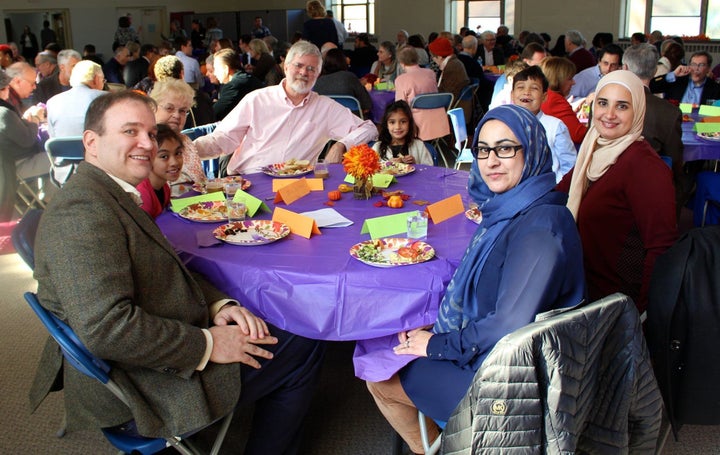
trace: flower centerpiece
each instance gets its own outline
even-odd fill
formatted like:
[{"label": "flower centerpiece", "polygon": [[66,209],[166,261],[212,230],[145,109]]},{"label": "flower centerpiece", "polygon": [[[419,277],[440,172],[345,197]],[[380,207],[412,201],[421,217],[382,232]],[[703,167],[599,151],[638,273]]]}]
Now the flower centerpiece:
[{"label": "flower centerpiece", "polygon": [[378,154],[370,147],[366,143],[349,148],[351,149],[343,155],[343,164],[345,172],[352,176],[355,180],[353,190],[355,199],[369,199],[373,188],[372,179],[372,175],[376,173],[380,170],[380,160]]}]

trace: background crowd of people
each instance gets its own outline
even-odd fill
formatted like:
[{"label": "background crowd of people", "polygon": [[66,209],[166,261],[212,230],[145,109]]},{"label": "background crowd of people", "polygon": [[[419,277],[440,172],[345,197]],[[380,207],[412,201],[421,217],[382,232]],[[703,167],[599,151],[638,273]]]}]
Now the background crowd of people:
[{"label": "background crowd of people", "polygon": [[[712,56],[697,51],[686,61],[681,40],[635,34],[632,45],[624,51],[608,33],[597,33],[590,48],[580,31],[567,29],[552,48],[549,34],[524,31],[513,37],[505,26],[478,34],[464,27],[458,34],[442,31],[427,38],[400,29],[395,39],[376,42],[366,33],[355,35],[353,49],[345,49],[348,33],[317,0],[307,2],[308,19],[293,43],[280,43],[259,16],[236,43],[225,35],[215,18],[193,22],[189,31],[173,20],[166,41],[142,44],[129,16],[120,17],[113,38],[113,55],[104,63],[89,44],[81,52],[53,47],[49,33],[42,33],[43,51],[27,26],[18,46],[0,45],[0,146],[3,155],[0,222],[13,218],[16,175],[41,175],[51,168],[42,148],[42,128],[49,137],[84,136],[88,157],[70,191],[108,219],[89,221],[83,229],[130,222],[108,206],[131,203],[128,194],[140,193],[141,209],[156,218],[168,204],[173,182],[203,182],[208,178],[201,161],[225,156],[221,174],[242,174],[291,157],[315,162],[323,151],[328,162],[341,162],[343,153],[353,145],[377,141],[374,148],[384,159],[431,165],[433,160],[422,141],[451,134],[445,110],[411,110],[412,99],[424,93],[450,92],[457,99],[470,83],[479,86],[471,111],[487,112],[481,120],[466,116],[473,131],[469,194],[486,216],[446,292],[436,325],[400,333],[396,353],[421,356],[387,381],[367,384],[380,409],[416,453],[420,449],[415,408],[436,419],[446,421],[487,354],[502,336],[532,321],[537,313],[621,292],[631,296],[641,312],[646,308],[649,282],[655,260],[678,239],[677,212],[690,198],[693,169],[682,164],[678,103],[702,104],[720,98],[720,86],[713,79]],[[395,97],[377,126],[322,95],[348,95],[358,98],[362,112],[368,114],[372,106],[368,91],[379,82],[395,87]],[[296,339],[249,315],[222,305],[202,313],[203,324],[228,318],[257,325],[264,336],[280,333],[281,346]],[[219,356],[210,343],[212,355],[194,348],[183,368],[214,374],[209,359],[254,365],[253,361]],[[297,443],[299,424],[314,380],[308,376],[296,406],[292,434],[275,442],[284,449]],[[63,195],[48,214],[55,229],[76,229],[62,211],[78,211],[71,196]],[[141,163],[121,165],[104,157],[104,148],[122,155],[120,143],[142,150],[129,158]],[[39,284],[60,308],[79,313],[47,279]],[[113,129],[133,115],[139,117],[137,137],[129,139]],[[48,253],[39,255],[40,267],[70,283],[70,271],[57,269]],[[313,355],[311,365],[292,365],[315,373],[322,349],[306,339],[299,346]],[[213,132],[194,140],[181,133],[185,128],[218,123]],[[174,276],[186,273],[169,259],[161,266]],[[127,235],[145,245],[145,226]],[[163,425],[186,430],[173,413]],[[89,296],[73,290],[73,302],[87,301]],[[146,296],[131,304],[155,308]],[[234,395],[220,406],[224,412],[238,400]],[[194,297],[202,287],[193,285],[182,289]],[[126,183],[115,189],[107,174]],[[212,336],[198,330],[192,336],[202,340]],[[105,341],[91,336],[94,345],[104,349]],[[485,263],[504,265],[488,272]],[[660,159],[661,154],[671,158],[671,168]],[[110,415],[113,425],[126,415]],[[117,92],[103,105],[106,91]],[[44,238],[46,251],[56,249]],[[152,425],[140,420],[141,431]],[[528,271],[527,263],[543,265]],[[111,298],[117,289],[103,289]],[[97,251],[105,247],[93,239]],[[217,344],[233,342],[217,337]]]}]

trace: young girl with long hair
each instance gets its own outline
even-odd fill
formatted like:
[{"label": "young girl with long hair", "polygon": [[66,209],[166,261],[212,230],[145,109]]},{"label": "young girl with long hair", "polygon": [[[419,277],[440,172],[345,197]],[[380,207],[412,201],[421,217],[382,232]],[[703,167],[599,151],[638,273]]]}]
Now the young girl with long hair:
[{"label": "young girl with long hair", "polygon": [[411,109],[407,102],[400,100],[392,103],[387,107],[382,120],[378,141],[373,145],[373,149],[379,154],[382,160],[395,161],[410,164],[415,163],[429,165],[433,165],[433,159],[423,141],[417,138],[418,130],[413,118]]}]

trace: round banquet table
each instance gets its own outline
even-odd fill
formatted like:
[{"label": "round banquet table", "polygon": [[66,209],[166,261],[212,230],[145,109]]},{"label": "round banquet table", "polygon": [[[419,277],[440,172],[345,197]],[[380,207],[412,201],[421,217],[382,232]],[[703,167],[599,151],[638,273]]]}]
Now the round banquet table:
[{"label": "round banquet table", "polygon": [[682,122],[682,129],[683,157],[684,162],[699,160],[720,160],[720,142],[699,138],[693,128],[695,122]]},{"label": "round banquet table", "polygon": [[[157,218],[157,223],[189,269],[201,273],[220,289],[269,322],[290,332],[314,339],[358,341],[354,358],[357,375],[363,379],[378,380],[387,378],[413,357],[393,355],[391,348],[397,341],[396,332],[434,323],[442,296],[477,227],[461,213],[439,224],[429,223],[427,242],[435,248],[435,257],[425,263],[387,268],[373,267],[350,257],[349,250],[356,243],[370,239],[369,234],[360,234],[364,219],[424,209],[411,201],[420,199],[433,203],[459,193],[467,206],[467,172],[438,167],[415,165],[416,171],[398,179],[388,190],[403,190],[412,197],[401,210],[374,206],[382,197],[376,194],[369,200],[354,200],[352,193],[345,193],[332,207],[355,224],[342,228],[321,228],[322,235],[314,235],[309,239],[294,234],[270,244],[255,246],[219,245],[208,247],[198,247],[197,234],[210,231],[223,223],[195,223],[167,211]],[[288,206],[283,203],[277,205],[297,213],[327,208],[327,191],[336,188],[346,177],[341,165],[330,165],[330,178],[325,181],[325,191],[314,191]],[[267,203],[272,211],[272,177],[259,173],[244,176],[253,183],[247,192]],[[271,213],[258,211],[252,219],[271,219]]]}]

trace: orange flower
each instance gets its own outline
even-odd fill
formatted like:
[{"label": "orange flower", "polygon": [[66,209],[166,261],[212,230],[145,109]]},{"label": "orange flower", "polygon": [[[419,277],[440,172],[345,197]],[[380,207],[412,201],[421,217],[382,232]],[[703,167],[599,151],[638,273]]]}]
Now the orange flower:
[{"label": "orange flower", "polygon": [[343,164],[345,172],[351,175],[356,179],[362,179],[367,178],[376,173],[380,170],[380,162],[378,154],[366,144],[362,144],[357,146],[351,147],[349,151],[344,154]]}]

